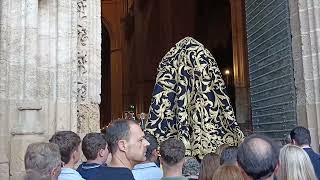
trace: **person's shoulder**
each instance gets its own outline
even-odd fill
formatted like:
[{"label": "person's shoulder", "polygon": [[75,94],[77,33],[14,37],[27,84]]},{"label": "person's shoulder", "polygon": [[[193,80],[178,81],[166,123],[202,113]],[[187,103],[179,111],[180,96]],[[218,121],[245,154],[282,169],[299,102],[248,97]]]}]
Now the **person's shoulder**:
[{"label": "person's shoulder", "polygon": [[155,163],[149,162],[151,163],[138,164],[135,166],[134,167],[132,170],[132,171],[144,169],[160,169]]},{"label": "person's shoulder", "polygon": [[128,173],[132,174],[130,169],[122,167],[106,167],[106,169],[110,172],[124,173]]},{"label": "person's shoulder", "polygon": [[132,174],[131,170],[127,168],[109,167],[105,167],[104,171],[97,176],[100,177],[104,177],[110,179],[110,180],[115,179],[132,180],[134,180],[133,174]]},{"label": "person's shoulder", "polygon": [[58,178],[58,180],[84,180],[80,174],[75,170],[70,168],[62,168],[61,172]]},{"label": "person's shoulder", "polygon": [[160,168],[155,165],[156,166],[146,166],[143,168],[137,168],[132,170],[133,175],[136,180],[141,180],[145,179],[154,180],[160,180],[163,176],[163,172]]},{"label": "person's shoulder", "polygon": [[311,148],[304,148],[305,151],[310,155],[312,155],[316,157],[320,158],[320,154],[316,152]]},{"label": "person's shoulder", "polygon": [[83,166],[87,163],[81,163],[76,170],[77,172],[78,170],[78,172],[83,170]]},{"label": "person's shoulder", "polygon": [[171,176],[169,177],[162,177],[161,180],[187,180],[189,179],[183,176]]}]

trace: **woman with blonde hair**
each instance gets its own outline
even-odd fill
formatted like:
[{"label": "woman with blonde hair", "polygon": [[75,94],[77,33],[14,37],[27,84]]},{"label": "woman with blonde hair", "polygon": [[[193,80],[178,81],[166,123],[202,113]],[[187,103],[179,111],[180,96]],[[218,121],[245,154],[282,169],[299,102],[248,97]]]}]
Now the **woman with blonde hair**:
[{"label": "woman with blonde hair", "polygon": [[231,165],[232,164],[228,165],[223,165],[218,168],[213,175],[212,180],[243,180],[243,178],[239,169],[236,165]]},{"label": "woman with blonde hair", "polygon": [[306,152],[301,148],[295,145],[288,144],[283,147],[280,151],[279,159],[280,163],[280,170],[278,178],[280,180],[316,180],[317,178],[316,176],[310,159]]}]

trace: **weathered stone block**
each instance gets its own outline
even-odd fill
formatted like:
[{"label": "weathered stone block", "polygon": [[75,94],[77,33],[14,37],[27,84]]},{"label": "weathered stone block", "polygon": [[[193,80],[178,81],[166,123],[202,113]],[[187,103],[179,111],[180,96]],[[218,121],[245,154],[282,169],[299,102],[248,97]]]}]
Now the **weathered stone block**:
[{"label": "weathered stone block", "polygon": [[47,138],[45,136],[33,135],[13,135],[11,139],[11,148],[10,167],[10,174],[14,175],[18,175],[24,172],[24,157],[26,150],[27,146],[32,143],[37,142],[47,142]]},{"label": "weathered stone block", "polygon": [[297,14],[292,15],[290,18],[291,32],[293,37],[299,36],[301,35],[300,26],[300,21],[299,14],[295,13]]},{"label": "weathered stone block", "polygon": [[303,56],[303,61],[302,59],[303,65],[304,79],[307,80],[312,80],[314,75],[313,72],[313,67],[314,69],[313,64],[312,57],[307,55],[305,56]]},{"label": "weathered stone block", "polygon": [[312,30],[314,27],[313,23],[311,22],[313,21],[309,21],[309,11],[307,10],[300,10],[299,12],[300,22],[301,34],[303,34],[304,35],[309,33],[311,28]]},{"label": "weathered stone block", "polygon": [[17,173],[13,175],[10,176],[10,180],[24,180],[24,178],[25,172],[21,172]]},{"label": "weathered stone block", "polygon": [[9,180],[9,167],[8,163],[0,163],[0,179],[3,180]]},{"label": "weathered stone block", "polygon": [[11,134],[44,134],[45,132],[45,123],[40,117],[41,110],[42,108],[40,104],[36,102],[25,102],[21,104],[17,104],[17,109],[18,117],[16,121],[13,121],[13,126],[11,132]]},{"label": "weathered stone block", "polygon": [[308,127],[307,114],[306,109],[306,105],[304,104],[300,104],[296,106],[297,118],[297,123],[299,126]]},{"label": "weathered stone block", "polygon": [[80,112],[78,115],[78,128],[80,133],[91,132],[100,132],[100,121],[99,106],[100,105],[91,103],[92,104],[81,104],[79,108],[78,108]]},{"label": "weathered stone block", "polygon": [[314,151],[319,152],[319,142],[318,144],[319,140],[318,127],[316,126],[309,125],[308,128],[309,126],[308,130],[309,128],[311,139],[311,146]]},{"label": "weathered stone block", "polygon": [[70,103],[64,102],[62,101],[57,103],[56,112],[56,129],[57,131],[62,130],[73,130],[75,129],[71,129],[71,122],[72,120],[70,119],[71,115],[71,108]]},{"label": "weathered stone block", "polygon": [[313,104],[311,105],[315,104],[316,100],[317,100],[316,97],[317,99],[316,92],[314,92],[318,90],[316,89],[315,88],[315,80],[305,80],[305,84],[306,100],[307,104]]},{"label": "weathered stone block", "polygon": [[10,138],[9,137],[4,135],[0,135],[0,164],[4,163],[8,163],[9,162],[8,155],[9,154],[8,150],[9,142]]},{"label": "weathered stone block", "polygon": [[305,84],[304,80],[300,80],[302,81],[297,81],[295,82],[296,92],[297,102],[296,100],[297,105],[305,105],[306,103],[306,97],[305,88]]}]

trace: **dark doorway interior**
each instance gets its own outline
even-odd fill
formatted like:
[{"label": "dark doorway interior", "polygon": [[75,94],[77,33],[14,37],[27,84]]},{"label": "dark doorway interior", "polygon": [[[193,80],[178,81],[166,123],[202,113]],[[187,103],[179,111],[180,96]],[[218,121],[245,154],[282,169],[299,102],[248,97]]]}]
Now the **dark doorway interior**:
[{"label": "dark doorway interior", "polygon": [[101,35],[102,39],[101,46],[101,90],[100,117],[100,127],[102,131],[102,133],[105,129],[104,128],[108,125],[111,120],[111,78],[110,80],[111,74],[110,64],[111,58],[111,54],[110,37],[107,29],[103,22],[101,24]]},{"label": "dark doorway interior", "polygon": [[[230,3],[229,0],[221,0],[217,1],[207,0],[202,0],[197,2],[197,6],[195,36],[197,40],[203,44],[210,51],[217,62],[219,68],[222,74],[222,76],[226,84],[226,89],[231,101],[235,111],[235,94],[233,74],[233,59],[232,36],[231,13]],[[224,73],[227,70],[229,70],[229,74]]]}]

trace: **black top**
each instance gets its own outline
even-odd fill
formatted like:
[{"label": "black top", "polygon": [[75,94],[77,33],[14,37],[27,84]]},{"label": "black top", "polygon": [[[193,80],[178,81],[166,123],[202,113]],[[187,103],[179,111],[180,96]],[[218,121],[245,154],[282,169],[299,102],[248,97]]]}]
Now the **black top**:
[{"label": "black top", "polygon": [[116,167],[105,167],[106,170],[105,171],[101,171],[100,173],[96,175],[95,180],[129,180],[135,180],[133,175],[130,169],[126,168]]},{"label": "black top", "polygon": [[106,165],[102,165],[94,163],[81,163],[77,169],[77,170],[82,177],[87,180],[91,180],[95,179],[96,175],[102,172],[103,171],[105,171],[107,166]]},{"label": "black top", "polygon": [[133,174],[132,174],[131,170],[127,168],[115,167],[107,167],[106,165],[102,165],[93,163],[82,163],[78,168],[77,170],[84,179],[89,180],[134,180]]}]

